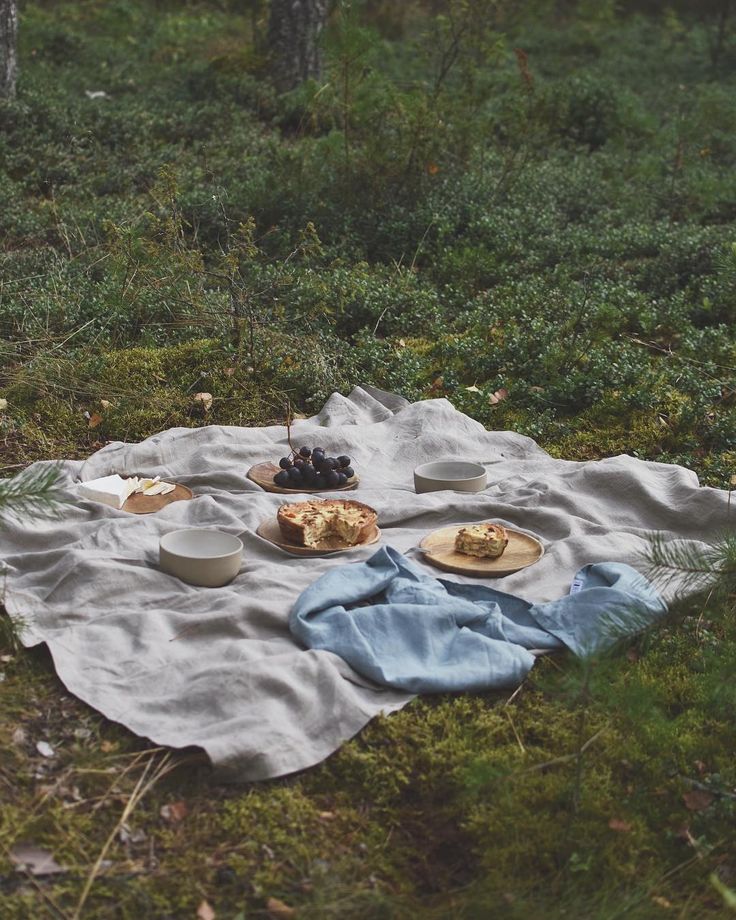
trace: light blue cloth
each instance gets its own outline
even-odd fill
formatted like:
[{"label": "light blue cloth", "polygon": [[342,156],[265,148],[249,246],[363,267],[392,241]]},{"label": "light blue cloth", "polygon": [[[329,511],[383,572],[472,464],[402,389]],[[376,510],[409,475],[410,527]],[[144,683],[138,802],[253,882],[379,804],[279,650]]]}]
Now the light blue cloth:
[{"label": "light blue cloth", "polygon": [[358,672],[381,684],[417,693],[486,690],[520,684],[534,663],[533,650],[570,648],[575,654],[584,655],[603,649],[625,635],[634,634],[666,613],[666,605],[645,577],[626,564],[612,562],[587,565],[575,577],[576,592],[555,601],[536,605],[484,585],[463,584],[426,575],[392,547],[383,547],[364,563],[343,565],[330,570],[300,594],[290,614],[290,630],[308,648],[335,652]]}]

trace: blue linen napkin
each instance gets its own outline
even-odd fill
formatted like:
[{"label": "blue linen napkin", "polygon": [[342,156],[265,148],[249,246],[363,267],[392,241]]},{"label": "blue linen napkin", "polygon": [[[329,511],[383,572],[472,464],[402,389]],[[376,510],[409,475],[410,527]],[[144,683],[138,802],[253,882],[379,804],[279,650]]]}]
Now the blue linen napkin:
[{"label": "blue linen napkin", "polygon": [[590,564],[580,569],[575,578],[576,592],[555,601],[536,605],[510,594],[483,585],[463,584],[426,575],[394,548],[382,547],[366,562],[335,567],[300,594],[290,614],[290,631],[308,648],[331,651],[345,660],[359,673],[381,684],[415,693],[487,690],[518,685],[536,660],[529,650],[567,648],[579,655],[590,654],[636,632],[666,613],[667,606],[644,576],[626,564],[611,562]]}]

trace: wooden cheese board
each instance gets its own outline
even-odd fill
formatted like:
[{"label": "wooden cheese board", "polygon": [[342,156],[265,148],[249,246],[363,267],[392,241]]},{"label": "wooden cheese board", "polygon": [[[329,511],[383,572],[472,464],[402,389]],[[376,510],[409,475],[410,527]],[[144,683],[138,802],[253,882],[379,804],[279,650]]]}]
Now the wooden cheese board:
[{"label": "wooden cheese board", "polygon": [[544,555],[544,548],[540,541],[531,535],[508,528],[506,530],[509,542],[503,554],[496,558],[480,558],[456,552],[454,546],[455,537],[458,531],[468,524],[459,524],[439,529],[428,534],[419,545],[427,562],[440,569],[457,574],[482,577],[499,577],[511,574],[537,562]]},{"label": "wooden cheese board", "polygon": [[277,546],[295,555],[312,557],[341,552],[346,552],[358,549],[364,546],[375,544],[381,537],[381,530],[376,526],[365,541],[354,545],[347,544],[338,537],[331,537],[324,540],[316,547],[306,547],[285,540],[282,534],[277,521],[273,517],[263,521],[255,531],[258,535]]},{"label": "wooden cheese board", "polygon": [[194,497],[192,491],[187,487],[176,483],[175,489],[167,494],[149,495],[138,493],[129,496],[123,505],[121,510],[135,514],[149,514],[158,511],[169,504],[177,501],[190,500]]},{"label": "wooden cheese board", "polygon": [[246,476],[266,491],[281,494],[317,494],[353,490],[358,486],[360,480],[357,474],[342,486],[332,487],[321,489],[310,489],[305,487],[289,488],[279,487],[272,479],[281,469],[273,462],[263,462],[252,466]]}]

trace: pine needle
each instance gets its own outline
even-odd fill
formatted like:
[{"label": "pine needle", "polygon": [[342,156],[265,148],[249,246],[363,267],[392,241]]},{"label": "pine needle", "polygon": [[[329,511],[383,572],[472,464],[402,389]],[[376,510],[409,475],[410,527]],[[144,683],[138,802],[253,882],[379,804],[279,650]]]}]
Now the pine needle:
[{"label": "pine needle", "polygon": [[45,516],[54,516],[63,500],[59,488],[60,472],[57,464],[36,466],[7,479],[0,479],[0,520],[11,518],[22,520],[28,517]]},{"label": "pine needle", "polygon": [[712,544],[705,544],[689,541],[668,539],[658,533],[652,536],[647,554],[648,574],[659,587],[675,586],[690,593],[710,587],[718,591],[732,592],[736,586],[736,533],[725,533]]}]

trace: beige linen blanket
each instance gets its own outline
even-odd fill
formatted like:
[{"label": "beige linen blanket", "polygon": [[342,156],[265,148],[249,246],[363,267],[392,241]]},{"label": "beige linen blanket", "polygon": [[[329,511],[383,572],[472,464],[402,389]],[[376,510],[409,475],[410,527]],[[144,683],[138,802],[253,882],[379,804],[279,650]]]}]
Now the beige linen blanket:
[{"label": "beige linen blanket", "polygon": [[[283,497],[265,492],[245,477],[250,465],[287,453],[285,428],[212,427],[168,430],[139,444],[111,443],[84,462],[62,463],[69,504],[59,519],[7,524],[0,532],[0,555],[7,569],[5,604],[10,613],[26,622],[25,645],[47,643],[60,678],[71,692],[111,719],[161,745],[201,747],[224,775],[241,780],[259,780],[306,768],[325,758],[377,714],[403,707],[412,696],[372,685],[331,652],[301,650],[288,631],[288,613],[300,592],[333,565],[368,559],[376,545],[333,557],[299,559],[256,536],[258,523],[274,515]],[[414,403],[364,387],[345,397],[334,393],[317,416],[295,423],[294,440],[351,456],[362,480],[355,496],[378,510],[383,541],[422,564],[416,545],[428,531],[453,523],[493,519],[537,534],[547,551],[536,565],[496,581],[494,586],[536,602],[567,594],[575,571],[589,561],[623,561],[640,568],[650,532],[657,531],[672,539],[708,541],[727,525],[727,492],[700,487],[694,473],[683,468],[621,456],[595,462],[556,461],[530,439],[513,433],[488,431],[441,399]],[[242,537],[246,549],[240,575],[224,589],[195,588],[158,569],[158,541],[164,533],[184,527],[214,527]],[[74,483],[114,473],[163,477],[190,486],[197,498],[172,504],[152,515],[137,516],[80,498]],[[412,471],[420,462],[447,457],[476,460],[487,466],[489,485],[483,493],[414,493]]]}]

